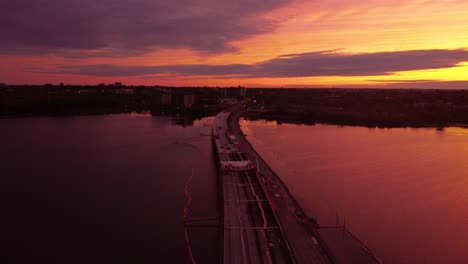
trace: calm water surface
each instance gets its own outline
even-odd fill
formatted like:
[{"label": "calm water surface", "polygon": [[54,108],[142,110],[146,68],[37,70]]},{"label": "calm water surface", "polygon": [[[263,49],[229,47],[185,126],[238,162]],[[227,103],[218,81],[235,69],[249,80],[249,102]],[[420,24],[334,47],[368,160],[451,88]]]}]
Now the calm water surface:
[{"label": "calm water surface", "polygon": [[341,225],[346,217],[346,226],[369,246],[386,263],[468,263],[468,129],[450,128],[440,131],[433,129],[372,129],[361,127],[343,127],[328,125],[307,126],[286,124],[278,125],[274,122],[260,121],[241,121],[242,128],[253,145],[282,178],[309,215],[317,217],[320,225],[336,225],[337,214]]},{"label": "calm water surface", "polygon": [[[0,158],[2,213],[0,220],[2,227],[2,263],[29,263],[33,262],[50,263],[185,263],[187,259],[183,231],[184,184],[194,168],[194,174],[190,189],[193,199],[191,217],[217,218],[217,184],[210,137],[202,135],[210,132],[212,119],[204,119],[189,127],[175,126],[168,118],[139,115],[108,115],[103,116],[49,117],[36,117],[12,119],[0,119]],[[196,260],[202,263],[216,262],[219,258],[217,251],[218,239],[216,228],[198,228],[190,230]]]}]

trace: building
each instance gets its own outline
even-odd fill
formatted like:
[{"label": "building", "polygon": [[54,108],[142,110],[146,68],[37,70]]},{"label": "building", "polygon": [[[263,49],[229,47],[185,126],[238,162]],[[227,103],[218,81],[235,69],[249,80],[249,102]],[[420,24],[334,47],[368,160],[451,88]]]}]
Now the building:
[{"label": "building", "polygon": [[194,105],[195,101],[195,97],[193,94],[181,93],[173,93],[172,96],[172,105],[176,107],[183,108],[190,108]]},{"label": "building", "polygon": [[160,96],[160,104],[163,105],[171,105],[172,103],[172,95],[168,93],[161,93]]},{"label": "building", "polygon": [[237,86],[239,87],[221,88],[221,97],[224,98],[233,98],[246,97],[246,88],[241,86]]},{"label": "building", "polygon": [[191,108],[195,103],[195,96],[192,94],[185,94],[184,97],[184,108]]}]

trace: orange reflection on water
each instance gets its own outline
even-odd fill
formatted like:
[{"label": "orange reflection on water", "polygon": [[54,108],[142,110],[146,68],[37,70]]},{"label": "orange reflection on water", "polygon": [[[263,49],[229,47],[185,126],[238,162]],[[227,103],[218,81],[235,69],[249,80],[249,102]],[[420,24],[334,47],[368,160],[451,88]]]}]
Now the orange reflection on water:
[{"label": "orange reflection on water", "polygon": [[346,216],[346,224],[357,236],[368,244],[373,251],[387,263],[468,263],[468,169],[468,129],[455,127],[446,128],[442,130],[431,128],[409,128],[371,129],[363,127],[343,127],[327,125],[308,126],[285,124],[275,126],[274,122],[254,121],[247,121],[242,128],[248,139],[267,161],[279,174],[309,215],[317,217],[320,224],[325,225],[335,224],[337,213],[341,224]]}]

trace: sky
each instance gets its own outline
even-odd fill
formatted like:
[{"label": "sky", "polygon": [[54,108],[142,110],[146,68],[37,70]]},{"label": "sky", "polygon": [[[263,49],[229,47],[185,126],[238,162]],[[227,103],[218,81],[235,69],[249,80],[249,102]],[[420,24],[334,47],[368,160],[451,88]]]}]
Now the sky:
[{"label": "sky", "polygon": [[120,82],[131,85],[202,86],[298,87],[468,88],[468,0],[245,0],[66,0],[5,0],[0,2],[0,83],[19,84],[42,84],[46,83],[91,84]]}]

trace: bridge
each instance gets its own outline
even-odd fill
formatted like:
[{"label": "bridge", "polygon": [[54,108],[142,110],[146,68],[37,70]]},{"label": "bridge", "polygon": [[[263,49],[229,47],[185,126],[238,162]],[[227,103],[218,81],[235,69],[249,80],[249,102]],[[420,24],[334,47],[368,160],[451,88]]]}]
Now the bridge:
[{"label": "bridge", "polygon": [[222,226],[223,246],[222,259],[223,263],[315,263],[319,264],[338,263],[350,263],[377,264],[381,263],[372,253],[369,249],[347,230],[338,228],[329,228],[321,230],[313,218],[307,217],[301,207],[296,201],[282,181],[258,154],[245,138],[239,126],[239,119],[243,109],[243,103],[234,106],[220,113],[215,117],[212,134],[213,144],[217,157],[222,195],[223,215]]},{"label": "bridge", "polygon": [[234,141],[228,122],[231,112],[222,112],[215,117],[213,131],[213,141],[217,155],[222,187],[223,207],[223,263],[295,263],[292,255],[275,216],[268,197],[254,168],[254,164],[241,150],[238,143]]}]

